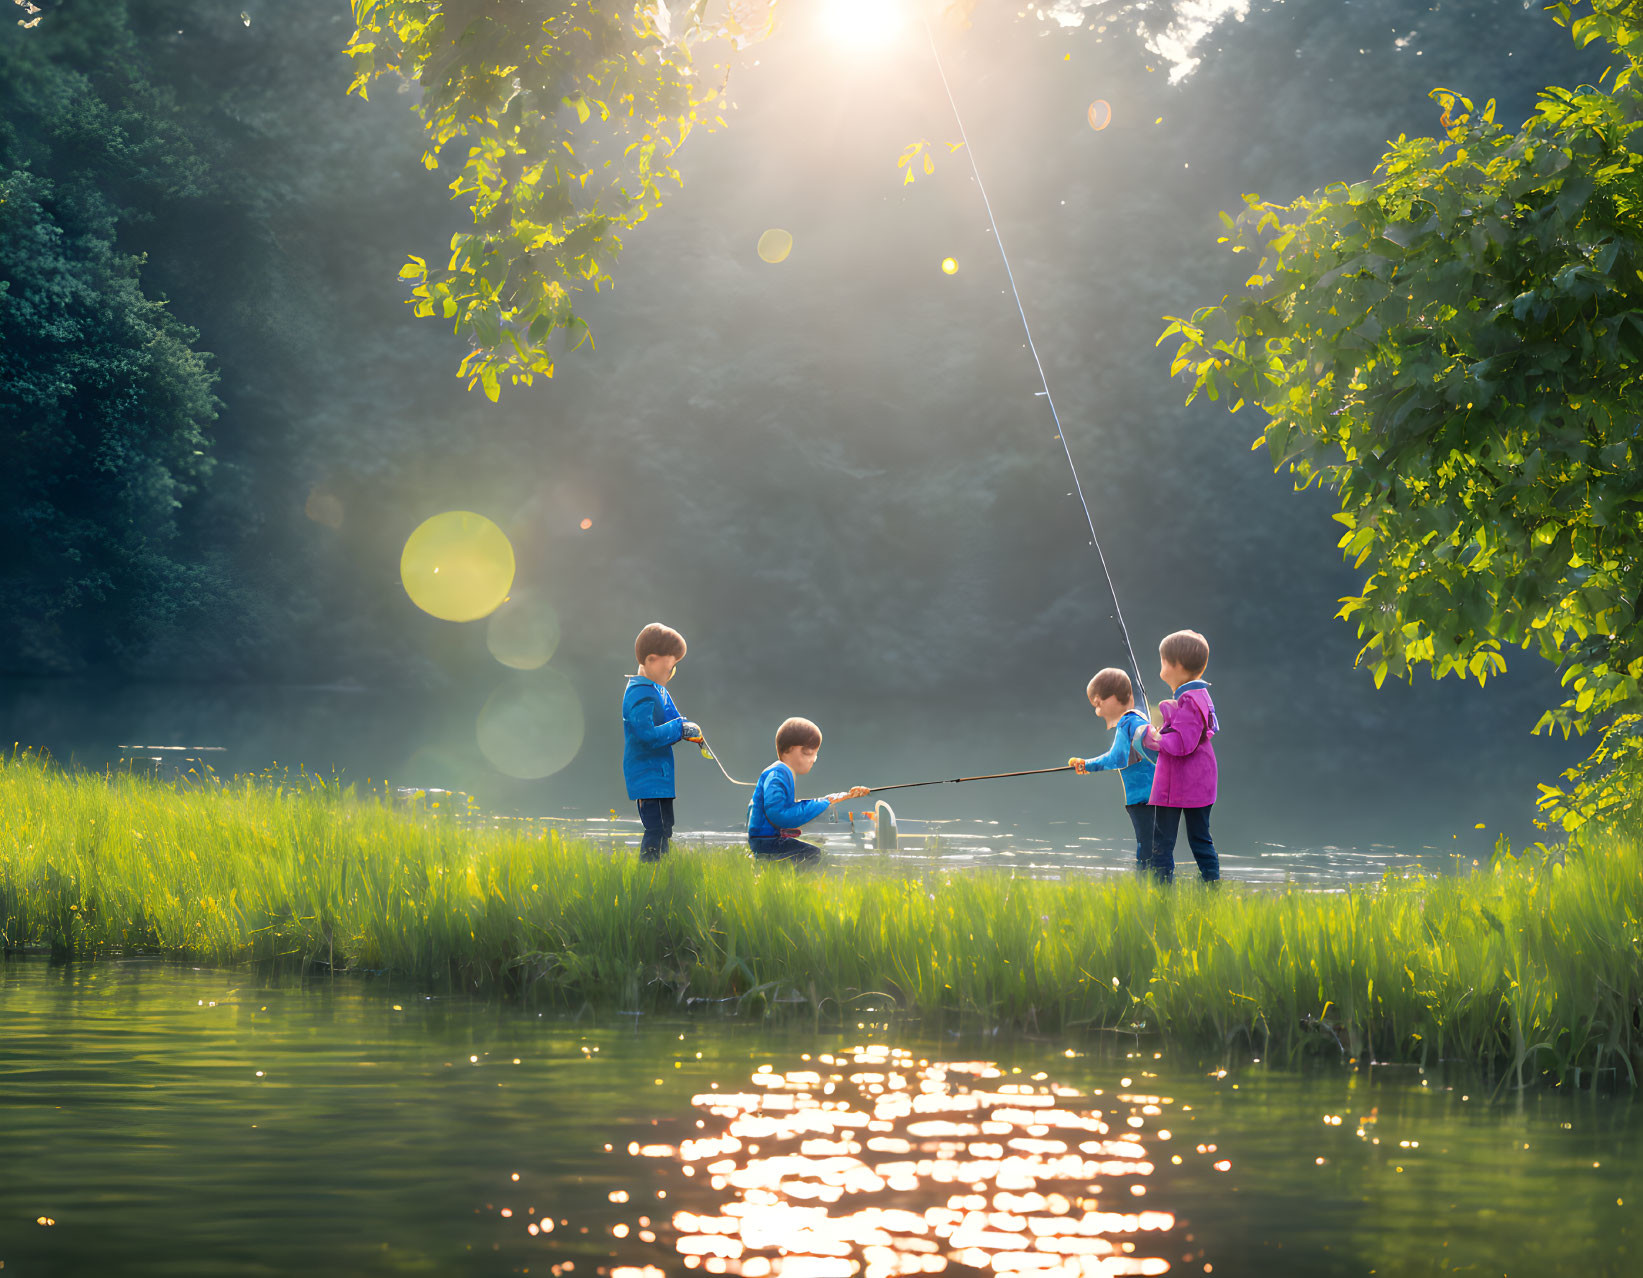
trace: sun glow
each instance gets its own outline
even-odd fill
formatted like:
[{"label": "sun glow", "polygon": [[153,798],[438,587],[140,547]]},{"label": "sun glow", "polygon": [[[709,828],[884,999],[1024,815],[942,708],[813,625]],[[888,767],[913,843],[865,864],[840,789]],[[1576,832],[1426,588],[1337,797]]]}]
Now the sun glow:
[{"label": "sun glow", "polygon": [[894,0],[827,0],[822,10],[821,19],[824,30],[835,40],[862,49],[882,48],[893,40],[904,27],[905,16],[901,5]]}]

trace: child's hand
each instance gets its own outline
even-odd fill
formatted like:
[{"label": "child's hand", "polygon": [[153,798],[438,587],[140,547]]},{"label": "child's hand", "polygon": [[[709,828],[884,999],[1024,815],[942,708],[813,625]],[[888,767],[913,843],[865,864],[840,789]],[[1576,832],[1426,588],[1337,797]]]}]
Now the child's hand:
[{"label": "child's hand", "polygon": [[837,792],[822,796],[823,800],[830,805],[836,804],[847,797],[846,792]]},{"label": "child's hand", "polygon": [[1068,759],[1068,766],[1076,773],[1080,775],[1085,775],[1089,772],[1084,758],[1073,757]]},{"label": "child's hand", "polygon": [[853,799],[866,797],[871,794],[871,788],[863,786],[853,786],[844,797]]},{"label": "child's hand", "polygon": [[682,725],[683,731],[683,739],[691,741],[702,741],[703,737],[701,727],[693,721],[685,720]]}]

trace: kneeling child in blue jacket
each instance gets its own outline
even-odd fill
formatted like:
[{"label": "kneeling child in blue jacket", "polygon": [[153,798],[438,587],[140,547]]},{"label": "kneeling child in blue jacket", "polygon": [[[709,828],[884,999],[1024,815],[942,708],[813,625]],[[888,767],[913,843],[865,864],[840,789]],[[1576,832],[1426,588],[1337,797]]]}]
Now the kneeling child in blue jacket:
[{"label": "kneeling child in blue jacket", "polygon": [[748,843],[756,859],[788,861],[806,865],[820,857],[820,848],[800,839],[801,827],[823,814],[831,805],[844,799],[864,797],[871,793],[868,787],[858,786],[814,800],[797,801],[795,794],[795,777],[807,774],[814,767],[823,738],[818,726],[806,719],[794,717],[783,722],[776,735],[777,761],[768,766],[757,780],[748,809]]}]

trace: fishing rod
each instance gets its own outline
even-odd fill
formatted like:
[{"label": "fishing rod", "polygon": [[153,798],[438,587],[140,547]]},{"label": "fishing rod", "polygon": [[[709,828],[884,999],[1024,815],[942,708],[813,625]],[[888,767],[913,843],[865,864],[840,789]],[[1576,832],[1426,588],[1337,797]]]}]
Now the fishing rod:
[{"label": "fishing rod", "polygon": [[1056,427],[1056,437],[1062,444],[1075,487],[1113,604],[1111,618],[1116,621],[1136,677],[1134,688],[1143,713],[1151,715],[1144,685],[1144,676],[1136,657],[1105,555],[1100,543],[1085,492],[1051,392],[1046,372],[1029,323],[1025,307],[984,182],[931,26],[926,19],[924,26],[934,62],[950,105],[1009,283],[1042,387],[1034,396],[1045,398]]},{"label": "fishing rod", "polygon": [[1070,771],[1076,770],[1070,764],[1058,767],[928,781],[873,787],[870,792],[875,795],[892,790],[950,784],[957,784],[982,780],[1011,778]]},{"label": "fishing rod", "polygon": [[[895,790],[996,779],[1004,779],[1069,771],[1074,771],[1072,765],[1063,765],[1059,767],[946,779],[872,787],[871,792],[875,794]],[[697,745],[704,759],[714,762],[727,781],[734,785],[746,788],[754,788],[755,783],[741,781],[731,776],[705,739],[705,735],[684,738]]]}]

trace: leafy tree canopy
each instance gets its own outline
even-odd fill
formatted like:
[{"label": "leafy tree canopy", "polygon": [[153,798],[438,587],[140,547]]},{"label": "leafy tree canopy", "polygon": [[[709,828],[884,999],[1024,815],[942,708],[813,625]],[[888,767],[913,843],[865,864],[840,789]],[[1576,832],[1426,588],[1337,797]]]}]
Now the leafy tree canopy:
[{"label": "leafy tree canopy", "polygon": [[400,276],[411,282],[416,315],[446,318],[472,346],[458,372],[496,401],[503,379],[527,385],[554,372],[549,340],[562,329],[574,344],[587,338],[587,324],[575,313],[576,294],[608,284],[625,233],[646,219],[681,177],[672,160],[695,128],[723,126],[727,68],[697,69],[692,50],[716,38],[738,48],[767,33],[775,15],[770,5],[727,5],[695,0],[682,18],[674,18],[665,2],[638,6],[631,0],[578,0],[546,6],[509,0],[351,0],[357,29],[347,49],[356,70],[351,90],[364,96],[375,79],[392,72],[418,83],[428,143],[423,163],[434,170],[448,146],[466,147],[451,193],[470,205],[474,226],[454,235],[444,263],[413,257]]},{"label": "leafy tree canopy", "polygon": [[1240,217],[1223,214],[1231,249],[1254,260],[1244,293],[1170,322],[1162,338],[1181,337],[1173,368],[1207,396],[1257,408],[1269,457],[1305,487],[1321,483],[1337,497],[1345,556],[1369,574],[1338,615],[1358,622],[1361,660],[1379,682],[1426,664],[1435,677],[1486,678],[1505,669],[1505,647],[1531,648],[1560,669],[1567,698],[1547,711],[1535,730],[1603,731],[1599,749],[1559,787],[1542,786],[1541,810],[1569,828],[1632,803],[1643,776],[1643,302],[1643,179],[1634,143],[1643,104],[1636,81],[1643,50],[1643,6],[1636,0],[1592,0],[1555,10],[1578,42],[1607,41],[1619,59],[1601,85],[1545,89],[1534,115],[1514,131],[1454,91],[1433,90],[1444,111],[1440,138],[1397,138],[1371,180],[1331,186],[1282,208],[1250,195]]}]

